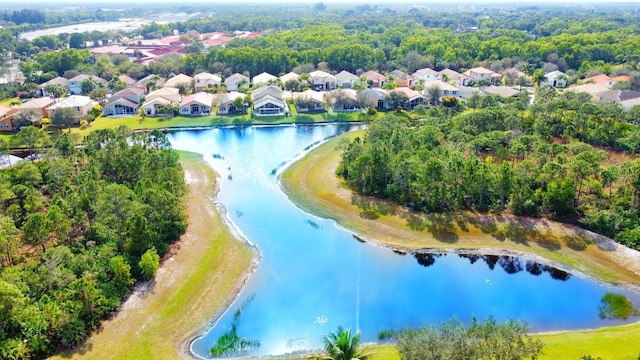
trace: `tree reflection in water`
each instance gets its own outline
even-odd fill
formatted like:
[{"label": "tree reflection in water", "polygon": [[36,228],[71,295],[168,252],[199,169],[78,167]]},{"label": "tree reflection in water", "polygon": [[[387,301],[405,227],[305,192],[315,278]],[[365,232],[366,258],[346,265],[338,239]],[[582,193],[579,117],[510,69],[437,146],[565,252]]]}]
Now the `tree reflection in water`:
[{"label": "tree reflection in water", "polygon": [[[564,281],[568,280],[571,276],[571,274],[551,266],[539,263],[535,261],[512,256],[500,255],[464,254],[458,254],[458,256],[469,260],[470,264],[473,264],[480,260],[484,261],[491,271],[498,265],[508,274],[515,274],[524,270],[533,275],[537,276],[546,272],[554,279]],[[437,258],[447,254],[439,253],[422,253],[418,252],[413,254],[419,264],[425,267],[433,266]],[[393,251],[401,255],[404,253]]]}]

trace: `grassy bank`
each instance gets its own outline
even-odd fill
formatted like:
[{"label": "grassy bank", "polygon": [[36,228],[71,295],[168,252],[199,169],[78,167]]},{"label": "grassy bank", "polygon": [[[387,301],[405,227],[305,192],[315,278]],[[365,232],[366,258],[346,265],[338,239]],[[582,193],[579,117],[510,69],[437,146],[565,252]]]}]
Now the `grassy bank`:
[{"label": "grassy bank", "polygon": [[62,355],[57,358],[110,359],[171,359],[184,358],[187,344],[206,323],[232,299],[250,270],[255,256],[250,248],[236,239],[229,231],[211,200],[215,190],[215,174],[204,162],[200,161],[200,155],[181,153],[181,161],[190,191],[187,201],[189,221],[187,231],[180,240],[179,247],[173,256],[164,262],[156,277],[155,282],[146,288],[139,289],[128,299],[114,318],[104,323],[102,329],[96,333],[82,346],[72,353]]},{"label": "grassy bank", "polygon": [[[326,218],[331,218],[366,239],[392,247],[413,250],[429,249],[436,250],[466,249],[470,251],[493,252],[512,252],[516,254],[530,254],[566,268],[571,268],[600,280],[613,283],[638,285],[640,281],[638,263],[631,261],[624,251],[602,251],[595,245],[593,236],[578,228],[540,219],[528,219],[506,216],[465,213],[449,215],[413,213],[393,204],[353,193],[334,173],[340,159],[339,142],[338,138],[322,145],[284,171],[281,177],[281,186],[295,204],[310,212]],[[539,336],[546,343],[543,359],[576,359],[585,353],[600,356],[606,359],[621,358],[637,359],[639,348],[640,325],[634,325],[588,331],[566,332]],[[342,135],[351,139],[364,133],[358,132]]]}]

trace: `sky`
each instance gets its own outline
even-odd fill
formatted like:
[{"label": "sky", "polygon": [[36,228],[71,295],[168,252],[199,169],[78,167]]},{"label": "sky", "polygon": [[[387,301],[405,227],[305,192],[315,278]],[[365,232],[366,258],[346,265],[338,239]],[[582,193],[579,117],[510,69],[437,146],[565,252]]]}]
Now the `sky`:
[{"label": "sky", "polygon": [[[586,3],[612,3],[612,1],[594,0],[565,0],[561,1],[555,0],[412,0],[404,1],[382,0],[134,0],[138,3],[157,3],[194,4],[199,3],[218,4],[236,4],[249,3],[268,4],[287,3],[314,4],[322,1],[327,4],[338,3],[342,5],[350,3],[369,3],[406,4],[404,5],[431,3],[435,4],[440,3],[459,3],[480,4],[503,3],[521,3],[536,4],[543,3],[559,5],[569,3],[583,4]],[[106,4],[129,3],[129,0],[60,0],[60,2],[67,4]],[[46,1],[42,0],[20,0],[20,3],[44,3],[51,4],[55,1],[50,0]],[[15,6],[15,0],[0,0],[0,8],[5,4]],[[640,7],[640,0],[613,1],[617,3],[637,3]]]}]

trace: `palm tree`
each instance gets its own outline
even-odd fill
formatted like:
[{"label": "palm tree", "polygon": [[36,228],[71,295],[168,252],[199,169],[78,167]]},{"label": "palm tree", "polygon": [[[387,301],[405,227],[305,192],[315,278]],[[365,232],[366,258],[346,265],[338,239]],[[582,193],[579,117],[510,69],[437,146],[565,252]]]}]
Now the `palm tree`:
[{"label": "palm tree", "polygon": [[437,105],[441,97],[443,92],[439,85],[434,85],[436,86],[431,86],[427,88],[428,95],[431,105]]},{"label": "palm tree", "polygon": [[546,76],[546,75],[542,69],[536,69],[531,76],[532,78],[533,83],[539,88],[540,84],[545,82],[548,80]]},{"label": "palm tree", "polygon": [[323,340],[325,352],[327,353],[327,359],[338,360],[366,360],[369,356],[368,354],[364,354],[360,346],[360,333],[356,332],[353,336],[350,329],[345,329],[340,325],[336,330],[336,331],[325,336]]}]

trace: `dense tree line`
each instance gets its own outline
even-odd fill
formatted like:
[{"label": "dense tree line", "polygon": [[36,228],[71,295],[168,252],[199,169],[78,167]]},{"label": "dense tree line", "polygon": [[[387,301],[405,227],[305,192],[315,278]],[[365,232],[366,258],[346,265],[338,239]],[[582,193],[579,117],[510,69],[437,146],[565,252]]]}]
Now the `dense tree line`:
[{"label": "dense tree line", "polygon": [[[640,210],[640,160],[634,154],[640,150],[640,128],[625,120],[635,121],[636,107],[626,114],[616,105],[596,106],[581,94],[566,92],[560,95],[545,93],[546,89],[540,89],[536,104],[526,109],[518,99],[504,104],[492,97],[470,98],[467,103],[470,108],[464,111],[431,108],[424,120],[412,124],[403,118],[388,117],[371,124],[365,136],[355,140],[346,146],[337,172],[359,193],[387,198],[417,210],[429,212],[445,212],[463,210],[492,211],[506,211],[525,216],[544,216],[565,221],[580,222],[583,226],[616,239],[632,247],[640,247],[640,229],[638,222]],[[614,155],[615,150],[624,150],[622,160],[611,163],[609,154],[604,149],[608,149]]]},{"label": "dense tree line", "polygon": [[[159,260],[184,230],[186,225],[181,199],[185,191],[183,176],[176,152],[172,151],[165,136],[159,132],[132,134],[125,128],[92,132],[85,138],[81,147],[77,147],[71,135],[65,133],[58,138],[43,160],[22,162],[0,172],[0,209],[0,263],[0,357],[6,359],[45,358],[61,348],[76,346],[98,327],[101,320],[116,310],[135,282],[152,278],[159,265]],[[31,134],[19,133],[21,139],[37,147],[48,136],[38,129],[29,127]]]}]

